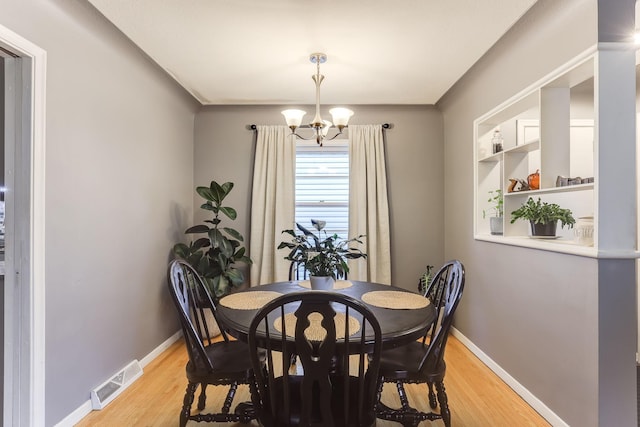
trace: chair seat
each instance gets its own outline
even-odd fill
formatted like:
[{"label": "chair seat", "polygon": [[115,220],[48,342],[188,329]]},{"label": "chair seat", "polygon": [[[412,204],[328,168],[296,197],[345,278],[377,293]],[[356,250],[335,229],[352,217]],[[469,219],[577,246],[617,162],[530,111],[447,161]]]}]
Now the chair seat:
[{"label": "chair seat", "polygon": [[420,380],[422,379],[431,381],[444,376],[446,369],[446,365],[443,359],[435,367],[427,361],[427,366],[421,372],[419,369],[419,364],[427,352],[428,346],[416,341],[399,347],[383,351],[381,355],[380,366],[380,375],[385,378],[385,381],[405,380]]},{"label": "chair seat", "polygon": [[[267,418],[265,425],[277,426],[282,425],[299,426],[302,402],[300,389],[303,376],[289,376],[289,391],[290,417],[284,411],[284,403],[287,399],[285,397],[283,377],[278,377],[274,383],[276,395],[283,398],[276,401],[276,415],[271,412],[269,402],[265,402],[264,406]],[[363,420],[359,421],[357,417],[357,386],[358,377],[349,377],[350,389],[349,403],[346,407],[353,410],[349,412],[347,423],[344,422],[344,389],[341,384],[342,378],[333,380],[331,403],[333,420],[336,427],[345,426],[374,426],[376,419],[375,414],[372,410],[365,414]],[[327,414],[321,413],[319,407],[314,406],[312,410],[312,417],[309,424],[320,426],[328,425]],[[317,402],[318,400],[314,393],[312,401]],[[368,407],[373,407],[373,403],[369,403]]]},{"label": "chair seat", "polygon": [[210,384],[229,384],[235,381],[246,380],[252,369],[248,344],[240,341],[222,341],[213,343],[205,347],[205,351],[210,360],[216,361],[212,371],[208,372],[203,372],[195,369],[193,364],[190,360],[186,366],[186,371],[188,379],[197,382],[204,382]]}]

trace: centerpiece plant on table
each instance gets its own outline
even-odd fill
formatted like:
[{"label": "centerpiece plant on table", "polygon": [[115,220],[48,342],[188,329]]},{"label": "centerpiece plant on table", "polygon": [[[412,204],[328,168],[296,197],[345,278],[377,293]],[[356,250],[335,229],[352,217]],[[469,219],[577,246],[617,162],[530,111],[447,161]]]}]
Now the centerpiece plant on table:
[{"label": "centerpiece plant on table", "polygon": [[[283,233],[288,234],[292,237],[292,241],[284,241],[279,244],[278,249],[288,248],[290,252],[284,258],[302,266],[309,272],[312,288],[320,282],[325,282],[324,286],[318,285],[326,289],[333,287],[333,283],[336,278],[345,277],[349,270],[347,259],[367,258],[367,254],[360,249],[350,246],[354,244],[363,244],[362,239],[366,235],[361,235],[348,239],[342,239],[336,234],[329,235],[324,229],[327,222],[311,219],[312,227],[318,232],[315,233],[296,222],[296,226],[302,234],[297,234],[293,229],[283,230]],[[316,279],[321,277],[330,279]]]}]

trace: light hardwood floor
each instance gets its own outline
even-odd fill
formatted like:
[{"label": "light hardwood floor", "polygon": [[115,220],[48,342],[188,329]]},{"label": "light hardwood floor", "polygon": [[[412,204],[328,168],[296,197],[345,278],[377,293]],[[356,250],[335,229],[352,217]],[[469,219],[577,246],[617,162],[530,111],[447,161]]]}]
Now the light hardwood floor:
[{"label": "light hardwood floor", "polygon": [[[450,337],[446,352],[447,370],[445,385],[451,411],[453,427],[495,427],[550,426],[547,422],[500,379],[494,374],[454,337]],[[103,410],[90,413],[76,426],[83,427],[150,426],[154,427],[177,426],[186,384],[184,368],[188,358],[182,339],[172,346],[145,368],[143,376],[139,379]],[[407,385],[406,389],[411,405],[424,410],[428,409],[426,385]],[[222,388],[209,386],[206,411],[220,407],[225,393]],[[394,386],[387,384],[383,391],[383,401],[390,406],[400,406]],[[240,387],[233,404],[249,399],[248,390]],[[378,420],[377,427],[399,427],[400,424]],[[421,426],[443,426],[442,421],[425,422]],[[244,426],[236,423],[215,423],[219,426]],[[188,422],[188,426],[193,427],[207,423]],[[253,427],[259,425],[254,422],[247,426]]]}]

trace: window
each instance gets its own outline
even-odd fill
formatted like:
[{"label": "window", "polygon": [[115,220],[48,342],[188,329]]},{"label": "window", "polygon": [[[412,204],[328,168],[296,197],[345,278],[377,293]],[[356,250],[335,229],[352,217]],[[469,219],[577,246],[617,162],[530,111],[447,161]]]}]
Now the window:
[{"label": "window", "polygon": [[315,141],[298,141],[296,150],[295,221],[306,227],[311,227],[311,218],[326,221],[325,229],[328,235],[336,233],[343,238],[347,238],[348,234],[349,200],[349,164],[348,139],[331,141],[319,148]]}]

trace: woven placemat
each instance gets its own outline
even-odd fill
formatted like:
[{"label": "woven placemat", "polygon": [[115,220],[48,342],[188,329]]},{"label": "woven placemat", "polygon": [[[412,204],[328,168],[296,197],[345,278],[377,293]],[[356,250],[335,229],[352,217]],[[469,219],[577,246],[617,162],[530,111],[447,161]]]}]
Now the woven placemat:
[{"label": "woven placemat", "polygon": [[[351,282],[347,280],[335,280],[333,289],[336,290],[344,289],[348,288],[352,286]],[[305,280],[301,281],[298,281],[297,284],[302,287],[310,289],[311,288],[310,281],[311,280]]]},{"label": "woven placemat", "polygon": [[[326,331],[321,325],[322,315],[318,313],[311,313],[309,316],[310,323],[309,327],[305,330],[305,336],[311,341],[322,341],[326,335]],[[344,338],[345,322],[346,317],[344,313],[336,313],[334,320],[336,328],[336,338],[340,339]],[[294,313],[289,313],[284,315],[287,334],[287,336],[295,337],[296,318]],[[349,330],[352,335],[360,330],[360,324],[357,319],[349,315]],[[274,322],[274,328],[282,333],[282,317],[278,317]]]},{"label": "woven placemat", "polygon": [[394,291],[371,291],[362,295],[362,301],[368,304],[382,308],[399,309],[418,309],[427,307],[430,303],[429,300],[421,295],[408,292]]},{"label": "woven placemat", "polygon": [[282,295],[281,293],[272,291],[254,291],[250,292],[243,292],[227,295],[220,300],[220,304],[233,309],[238,309],[253,310],[261,308],[267,303],[276,298]]}]

